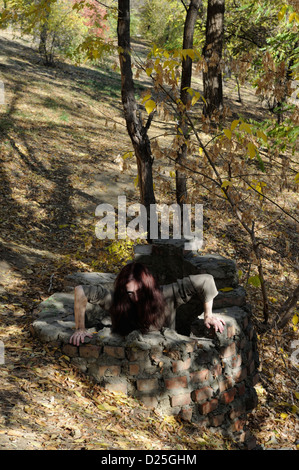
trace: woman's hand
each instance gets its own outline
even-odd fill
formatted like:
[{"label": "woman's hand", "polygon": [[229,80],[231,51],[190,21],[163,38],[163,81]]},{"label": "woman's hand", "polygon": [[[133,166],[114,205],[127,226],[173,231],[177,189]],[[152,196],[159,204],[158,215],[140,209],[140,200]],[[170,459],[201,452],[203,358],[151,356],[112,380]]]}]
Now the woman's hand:
[{"label": "woman's hand", "polygon": [[92,334],[90,333],[85,329],[77,329],[70,339],[70,343],[75,344],[73,345],[79,346],[80,342],[84,343],[84,338],[87,337],[92,337]]},{"label": "woman's hand", "polygon": [[210,315],[204,318],[204,323],[206,327],[210,329],[212,327],[214,327],[216,333],[218,330],[221,334],[224,330],[225,321],[222,319],[213,315]]}]

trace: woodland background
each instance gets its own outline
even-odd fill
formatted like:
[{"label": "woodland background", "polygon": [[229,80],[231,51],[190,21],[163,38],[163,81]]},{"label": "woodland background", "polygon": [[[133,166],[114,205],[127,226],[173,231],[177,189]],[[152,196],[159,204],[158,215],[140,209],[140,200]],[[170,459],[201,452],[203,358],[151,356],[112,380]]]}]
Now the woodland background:
[{"label": "woodland background", "polygon": [[67,357],[31,337],[30,328],[36,306],[53,292],[61,290],[66,275],[76,271],[116,272],[131,257],[134,244],[132,240],[98,240],[95,235],[95,207],[103,202],[117,206],[117,196],[125,194],[129,203],[204,204],[204,253],[217,253],[236,260],[241,283],[247,292],[259,341],[261,363],[258,408],[249,416],[249,427],[263,448],[298,448],[298,207],[299,162],[298,156],[298,1],[209,0],[185,2],[175,0],[129,1],[1,0],[0,121],[0,196],[1,200],[0,267],[1,320],[0,339],[4,345],[5,363],[0,366],[0,449],[234,449],[234,444],[188,423],[171,418],[163,418],[134,400],[105,392],[70,367]]}]

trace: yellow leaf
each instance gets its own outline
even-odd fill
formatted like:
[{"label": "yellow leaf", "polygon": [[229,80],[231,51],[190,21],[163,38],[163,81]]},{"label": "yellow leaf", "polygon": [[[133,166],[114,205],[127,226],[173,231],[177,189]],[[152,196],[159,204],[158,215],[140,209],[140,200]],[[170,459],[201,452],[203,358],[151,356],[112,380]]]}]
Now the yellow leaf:
[{"label": "yellow leaf", "polygon": [[292,322],[295,327],[298,323],[299,319],[297,314],[295,314],[292,319]]},{"label": "yellow leaf", "polygon": [[151,114],[151,111],[152,113],[156,106],[156,105],[155,101],[154,101],[150,99],[151,100],[148,100],[145,104],[145,108],[148,114]]},{"label": "yellow leaf", "polygon": [[249,156],[252,160],[255,157],[256,153],[256,148],[252,142],[249,142],[248,145]]},{"label": "yellow leaf", "polygon": [[194,60],[195,54],[193,49],[187,49],[186,51],[187,55],[192,59],[190,60]]},{"label": "yellow leaf", "polygon": [[191,101],[191,105],[194,106],[199,99],[201,95],[199,94],[201,93],[195,92],[193,97]]},{"label": "yellow leaf", "polygon": [[143,97],[142,102],[143,103],[144,103],[151,98],[151,94],[147,94],[147,95]]},{"label": "yellow leaf", "polygon": [[225,198],[225,199],[229,199],[228,198],[224,190],[222,188],[221,190]]},{"label": "yellow leaf", "polygon": [[231,130],[227,129],[223,129],[225,130],[223,131],[227,138],[230,140],[232,136],[232,134]]},{"label": "yellow leaf", "polygon": [[98,404],[97,407],[102,410],[107,411],[118,411],[118,408],[114,406],[112,406],[106,403],[101,403],[103,404]]},{"label": "yellow leaf", "polygon": [[257,131],[257,135],[260,139],[261,137],[266,144],[268,140],[267,137],[264,132],[263,132],[259,130]]},{"label": "yellow leaf", "polygon": [[254,286],[255,287],[260,287],[261,283],[260,277],[257,275],[249,277],[248,282],[248,284],[250,284]]},{"label": "yellow leaf", "polygon": [[131,158],[133,156],[133,152],[131,151],[127,152],[121,157],[124,159],[124,160],[128,158]]},{"label": "yellow leaf", "polygon": [[147,68],[146,70],[146,74],[150,77],[151,74],[153,70],[152,68]]},{"label": "yellow leaf", "polygon": [[280,21],[284,18],[287,8],[287,7],[288,6],[284,5],[278,14],[278,20]]},{"label": "yellow leaf", "polygon": [[233,290],[233,288],[231,287],[227,287],[219,289],[221,292],[228,292]]},{"label": "yellow leaf", "polygon": [[203,153],[203,148],[201,147],[199,147],[199,154],[202,155]]},{"label": "yellow leaf", "polygon": [[295,178],[295,183],[299,184],[299,174],[298,172]]},{"label": "yellow leaf", "polygon": [[230,181],[227,180],[223,181],[221,188],[225,188],[229,186],[233,186],[233,183]]},{"label": "yellow leaf", "polygon": [[292,405],[291,407],[291,411],[293,414],[297,414],[299,410],[299,409],[296,405]]},{"label": "yellow leaf", "polygon": [[280,416],[283,420],[284,419],[288,418],[288,414],[286,413],[281,413]]},{"label": "yellow leaf", "polygon": [[240,126],[240,130],[244,130],[246,133],[250,134],[252,133],[251,126],[248,124],[244,122],[242,122],[242,124]]},{"label": "yellow leaf", "polygon": [[236,128],[239,123],[239,120],[234,120],[231,125],[231,131],[232,131]]}]

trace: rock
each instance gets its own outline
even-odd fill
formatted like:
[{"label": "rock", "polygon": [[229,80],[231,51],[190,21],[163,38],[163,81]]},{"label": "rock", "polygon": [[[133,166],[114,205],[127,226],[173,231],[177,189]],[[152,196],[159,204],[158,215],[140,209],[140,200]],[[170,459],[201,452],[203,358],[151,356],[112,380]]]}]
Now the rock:
[{"label": "rock", "polygon": [[184,240],[167,240],[156,242],[151,245],[140,245],[136,246],[134,252],[136,261],[146,264],[150,270],[157,278],[160,284],[165,284],[175,282],[176,280],[192,274],[212,274],[218,289],[230,287],[234,288],[238,286],[238,278],[237,269],[235,261],[216,254],[205,255],[201,255],[196,252],[184,252],[183,247]]},{"label": "rock", "polygon": [[194,256],[194,253],[185,257],[184,262],[184,271],[185,275],[192,274],[202,274],[206,273],[210,274],[214,277],[216,285],[218,289],[229,287],[238,287],[238,278],[236,264],[234,260],[227,259],[220,255],[214,254],[202,256]]},{"label": "rock", "polygon": [[116,277],[116,275],[111,273],[93,272],[95,273],[85,272],[77,272],[71,274],[67,276],[65,280],[64,287],[67,290],[73,289],[76,285],[90,285],[105,284],[108,289],[112,288]]}]

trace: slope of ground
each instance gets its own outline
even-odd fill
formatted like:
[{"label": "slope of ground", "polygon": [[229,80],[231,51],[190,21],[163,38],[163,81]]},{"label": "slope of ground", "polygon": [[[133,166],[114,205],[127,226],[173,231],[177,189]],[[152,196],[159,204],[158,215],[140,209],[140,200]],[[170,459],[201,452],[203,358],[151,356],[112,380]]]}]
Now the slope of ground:
[{"label": "slope of ground", "polygon": [[[4,348],[5,362],[0,368],[1,391],[0,449],[222,449],[231,448],[231,444],[207,433],[203,435],[196,426],[161,417],[145,409],[137,401],[103,392],[70,368],[66,358],[40,344],[29,335],[35,305],[60,288],[66,275],[77,270],[117,272],[124,258],[130,254],[131,246],[117,246],[118,252],[109,251],[109,244],[94,237],[95,208],[104,201],[116,206],[118,195],[126,195],[128,201],[138,202],[138,192],[134,184],[136,169],[133,163],[125,173],[121,171],[122,160],[118,157],[131,149],[122,114],[119,75],[108,68],[77,67],[62,62],[52,69],[42,65],[30,41],[20,40],[10,32],[2,31],[0,38],[1,51],[0,78],[5,84],[5,105],[0,108],[1,155],[0,178],[1,217],[0,248],[0,278],[1,312],[0,339]],[[282,334],[260,330],[261,304],[260,293],[248,286],[248,296],[255,307],[254,313],[260,338],[261,370],[262,383],[259,388],[260,404],[250,417],[250,426],[259,443],[267,448],[296,448],[298,435],[296,388],[298,368],[290,361],[291,345],[297,337],[291,326]],[[216,207],[207,202],[205,215],[206,233],[205,251],[218,253],[235,259],[246,274],[248,263],[246,242],[236,225],[224,223],[230,218],[223,203]],[[275,253],[270,252],[267,261],[271,292],[280,296],[295,284],[291,267],[276,262]],[[248,87],[242,90],[248,116],[264,115],[252,89]],[[240,108],[234,84],[229,80],[225,86],[225,94],[236,114]],[[215,227],[212,220],[220,221]]]}]

